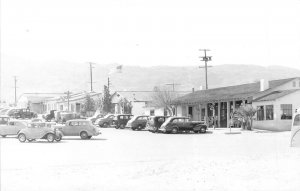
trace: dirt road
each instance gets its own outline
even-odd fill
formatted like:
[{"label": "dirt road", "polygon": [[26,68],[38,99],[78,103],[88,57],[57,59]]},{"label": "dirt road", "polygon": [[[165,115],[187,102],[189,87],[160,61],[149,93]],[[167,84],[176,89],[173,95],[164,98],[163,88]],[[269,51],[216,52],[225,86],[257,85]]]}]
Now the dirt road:
[{"label": "dirt road", "polygon": [[225,130],[213,130],[209,133],[203,134],[155,134],[144,131],[118,130],[110,128],[105,129],[101,128],[102,134],[89,140],[82,140],[78,137],[66,137],[59,143],[48,143],[44,140],[30,143],[21,143],[15,138],[1,138],[1,191],[18,191],[22,190],[39,191],[57,191],[64,190],[81,191],[100,190],[107,191],[114,190],[130,191],[137,190],[160,190],[164,191],[185,190],[218,190],[222,191],[243,190],[249,191],[258,190],[280,190],[295,191],[300,189],[300,149],[289,147],[289,140],[290,132],[273,133],[267,132],[243,132],[239,134],[225,134]]}]

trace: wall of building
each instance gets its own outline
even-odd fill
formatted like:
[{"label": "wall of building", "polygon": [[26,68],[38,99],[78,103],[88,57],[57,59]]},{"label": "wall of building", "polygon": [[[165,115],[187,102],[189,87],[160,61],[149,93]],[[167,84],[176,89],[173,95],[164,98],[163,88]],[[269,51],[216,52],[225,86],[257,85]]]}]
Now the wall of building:
[{"label": "wall of building", "polygon": [[141,115],[145,114],[145,107],[146,103],[144,102],[131,102],[132,106],[132,114],[135,115]]},{"label": "wall of building", "polygon": [[266,114],[265,110],[264,112],[265,116],[264,117],[265,119],[262,121],[253,120],[253,128],[258,129],[268,130],[277,131],[287,131],[291,130],[292,119],[284,119],[286,120],[281,119],[282,112],[281,109],[281,104],[292,104],[292,113],[294,114],[296,109],[300,107],[300,91],[298,91],[293,93],[286,96],[280,98],[274,101],[253,102],[252,105],[255,109],[258,106],[264,106],[264,110],[266,109],[265,105],[273,105],[274,111],[274,119],[272,120],[266,120]]},{"label": "wall of building", "polygon": [[153,111],[154,115],[153,113],[153,116],[163,116],[164,114],[164,108],[147,107],[145,108],[144,109],[144,113],[145,115],[149,115],[149,116],[151,115],[151,111]]}]

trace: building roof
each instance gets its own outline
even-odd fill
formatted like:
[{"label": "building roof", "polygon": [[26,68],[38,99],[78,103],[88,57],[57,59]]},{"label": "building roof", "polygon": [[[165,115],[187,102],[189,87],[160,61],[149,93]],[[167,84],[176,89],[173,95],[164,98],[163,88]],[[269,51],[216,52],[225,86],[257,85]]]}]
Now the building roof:
[{"label": "building roof", "polygon": [[118,91],[113,94],[114,95],[118,95],[118,94],[122,96],[122,97],[127,99],[129,101],[142,102],[146,102],[151,100],[151,94],[154,92],[150,91]]},{"label": "building roof", "polygon": [[[82,92],[78,93],[70,94],[69,101],[73,101],[84,100],[87,94],[89,94],[92,98],[96,96],[99,96],[103,93],[93,92]],[[60,103],[66,102],[68,101],[66,93],[65,95],[60,97],[57,102]]]},{"label": "building roof", "polygon": [[[244,84],[240,85],[224,87],[217,88],[197,91],[175,99],[174,104],[185,104],[202,103],[209,102],[226,101],[235,100],[252,99],[252,97],[256,94],[260,92],[260,82],[256,82],[254,83]],[[292,78],[276,80],[269,81],[269,89],[271,89],[277,87],[286,83],[294,79],[296,79],[296,77]]]},{"label": "building roof", "polygon": [[274,91],[270,93],[255,99],[253,101],[257,102],[264,101],[270,101],[275,100],[281,97],[288,95],[297,91],[299,90],[297,89],[293,89],[295,90],[286,90],[278,91]]}]

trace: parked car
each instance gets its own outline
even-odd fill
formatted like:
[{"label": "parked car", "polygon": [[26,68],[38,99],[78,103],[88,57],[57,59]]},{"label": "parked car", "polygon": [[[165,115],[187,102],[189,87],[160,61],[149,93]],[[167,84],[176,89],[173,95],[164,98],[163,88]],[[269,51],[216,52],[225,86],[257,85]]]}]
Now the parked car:
[{"label": "parked car", "polygon": [[147,122],[149,116],[145,115],[135,115],[137,116],[133,116],[133,118],[132,118],[127,122],[126,126],[127,128],[131,128],[133,130],[140,130],[145,129]]},{"label": "parked car", "polygon": [[47,121],[51,121],[51,120],[55,119],[55,111],[57,110],[50,110],[50,112],[44,115],[44,119]]},{"label": "parked car", "polygon": [[128,114],[117,114],[119,115],[115,115],[114,120],[113,118],[112,126],[116,128],[117,129],[122,128],[120,129],[124,129],[127,123],[133,116],[134,115]]},{"label": "parked car", "polygon": [[166,120],[169,116],[150,116],[148,119],[146,126],[146,130],[147,130],[154,133],[157,132],[158,132],[158,130],[161,126]]},{"label": "parked car", "polygon": [[61,126],[55,126],[55,128],[61,131],[64,136],[80,136],[82,140],[83,139],[89,139],[93,136],[97,136],[97,135],[101,134],[98,128],[92,124],[92,122],[87,120],[79,119],[73,119],[75,120],[71,120],[67,121],[65,125]]},{"label": "parked car", "polygon": [[100,118],[103,118],[105,116],[102,114],[97,114],[91,117],[88,117],[87,120],[90,120],[94,125],[95,123],[95,121]]},{"label": "parked car", "polygon": [[62,138],[63,134],[58,130],[53,127],[55,123],[47,122],[36,122],[32,123],[29,123],[27,127],[21,130],[20,131],[18,134],[18,138],[20,142],[24,142],[27,140],[30,142],[34,141],[37,139],[45,139],[49,142],[53,142],[55,139],[58,143]]},{"label": "parked car", "polygon": [[37,116],[37,113],[30,111],[31,110],[27,108],[24,108],[20,109],[12,109],[9,111],[6,112],[10,112],[10,115],[17,119],[21,118],[22,119],[27,119],[25,118],[29,119],[38,117]]},{"label": "parked car", "polygon": [[207,126],[204,121],[189,121],[191,120],[187,117],[170,117],[163,123],[159,129],[159,131],[166,133],[173,133],[175,134],[181,131],[192,131],[196,133],[205,133],[207,129]]},{"label": "parked car", "polygon": [[27,123],[24,121],[14,120],[10,120],[0,117],[3,119],[7,120],[6,124],[1,124],[0,127],[0,134],[2,137],[6,137],[8,135],[16,135],[20,132],[19,131],[27,127]]},{"label": "parked car", "polygon": [[112,125],[113,120],[115,115],[113,114],[108,114],[102,118],[100,118],[95,121],[95,125],[99,125],[99,127],[107,127],[111,125]]}]

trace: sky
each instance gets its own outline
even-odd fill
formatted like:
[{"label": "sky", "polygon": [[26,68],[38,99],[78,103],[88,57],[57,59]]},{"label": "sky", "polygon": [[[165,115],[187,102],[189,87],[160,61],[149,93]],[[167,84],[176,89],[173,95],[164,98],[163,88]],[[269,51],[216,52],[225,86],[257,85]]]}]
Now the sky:
[{"label": "sky", "polygon": [[40,64],[46,63],[51,60],[74,62],[85,62],[90,61],[100,64],[118,63],[124,65],[154,66],[159,65],[182,66],[194,66],[202,64],[199,57],[204,55],[199,49],[211,49],[208,55],[212,56],[212,65],[231,64],[252,64],[264,66],[279,65],[300,69],[300,0],[253,0],[249,1],[239,0],[113,0],[1,0],[1,54],[20,59],[38,60]]}]

